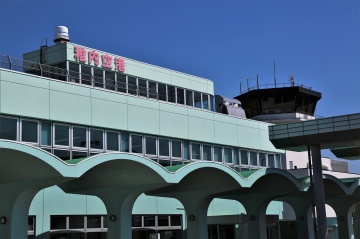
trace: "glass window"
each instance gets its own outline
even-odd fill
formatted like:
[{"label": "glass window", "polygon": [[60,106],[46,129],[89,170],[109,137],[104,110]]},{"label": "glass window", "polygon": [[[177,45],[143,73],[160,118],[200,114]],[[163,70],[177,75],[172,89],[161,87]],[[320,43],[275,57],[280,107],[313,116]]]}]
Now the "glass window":
[{"label": "glass window", "polygon": [[105,88],[111,90],[115,90],[115,74],[114,72],[106,71],[105,72]]},{"label": "glass window", "polygon": [[121,152],[130,152],[129,149],[130,148],[129,143],[129,133],[126,133],[122,132],[121,135]]},{"label": "glass window", "polygon": [[37,143],[38,141],[38,122],[34,121],[21,120],[22,124],[22,141],[29,142]]},{"label": "glass window", "polygon": [[118,133],[114,132],[110,132],[108,131],[106,132],[107,146],[107,150],[119,151],[119,140]]},{"label": "glass window", "polygon": [[278,154],[276,154],[275,157],[276,168],[282,169],[280,168],[282,168],[281,165],[280,155]]},{"label": "glass window", "polygon": [[75,147],[79,147],[86,148],[87,146],[86,128],[74,127],[73,128],[73,146]]},{"label": "glass window", "polygon": [[130,152],[142,154],[143,153],[142,146],[142,136],[138,135],[131,135],[131,142],[132,146],[131,144],[132,151]]},{"label": "glass window", "polygon": [[134,77],[128,76],[128,93],[130,94],[137,95],[137,79]]},{"label": "glass window", "polygon": [[230,164],[234,163],[233,162],[232,157],[232,148],[226,148],[225,146],[224,151],[224,162]]},{"label": "glass window", "polygon": [[264,153],[259,153],[259,160],[260,166],[266,167],[266,154]]},{"label": "glass window", "polygon": [[54,150],[54,155],[58,157],[63,160],[70,160],[70,151],[64,150]]},{"label": "glass window", "polygon": [[193,106],[194,105],[193,100],[193,91],[187,90],[186,91],[186,105],[191,106]]},{"label": "glass window", "polygon": [[188,141],[183,141],[183,159],[186,160],[190,160],[190,146]]},{"label": "glass window", "polygon": [[0,138],[2,139],[13,140],[17,140],[17,120],[15,119],[10,118],[0,117]]},{"label": "glass window", "polygon": [[240,164],[239,159],[239,150],[238,149],[234,149],[234,165],[239,165]]},{"label": "glass window", "polygon": [[250,152],[250,165],[254,166],[258,166],[257,156],[257,152],[251,151]]},{"label": "glass window", "polygon": [[167,139],[159,138],[159,155],[162,156],[167,156],[171,155],[169,153],[169,140]]},{"label": "glass window", "polygon": [[200,144],[196,143],[191,143],[191,150],[192,154],[191,155],[191,159],[199,160],[201,159],[200,156]]},{"label": "glass window", "polygon": [[147,81],[143,79],[138,79],[138,83],[139,95],[145,97],[147,97]]},{"label": "glass window", "polygon": [[49,122],[41,122],[41,144],[44,145],[51,145],[51,123]]},{"label": "glass window", "polygon": [[104,148],[103,137],[103,131],[101,130],[94,129],[90,129],[90,148],[95,149],[102,149]]},{"label": "glass window", "polygon": [[74,63],[70,62],[69,63],[69,82],[74,82],[79,83],[79,64]]},{"label": "glass window", "polygon": [[209,145],[203,144],[203,160],[210,161],[212,160],[211,155],[211,145]]},{"label": "glass window", "polygon": [[62,229],[66,229],[66,216],[51,216],[50,229],[53,230]]},{"label": "glass window", "polygon": [[72,151],[72,159],[87,158],[87,152],[84,152]]},{"label": "glass window", "polygon": [[168,101],[174,103],[176,102],[175,87],[173,86],[167,86],[168,90]]},{"label": "glass window", "polygon": [[202,96],[203,102],[202,100],[203,104],[203,109],[209,109],[209,96],[206,94],[202,94]]},{"label": "glass window", "polygon": [[173,140],[172,141],[172,157],[179,158],[181,158],[181,141]]},{"label": "glass window", "polygon": [[145,153],[149,155],[157,155],[156,150],[156,137],[145,137],[146,143],[145,141],[146,145],[146,151]]},{"label": "glass window", "polygon": [[161,226],[167,226],[168,228],[169,224],[169,217],[166,215],[158,215],[158,224],[159,228]]},{"label": "glass window", "polygon": [[273,168],[275,168],[275,161],[274,154],[268,154],[268,167]]},{"label": "glass window", "polygon": [[211,111],[215,112],[215,111],[214,96],[210,95],[210,107]]},{"label": "glass window", "polygon": [[170,160],[166,159],[159,159],[159,164],[163,166],[164,167],[170,166],[171,164]]},{"label": "glass window", "polygon": [[177,103],[180,104],[185,104],[184,89],[178,88],[177,89]]},{"label": "glass window", "polygon": [[172,163],[173,167],[175,165],[180,165],[184,163],[181,161],[177,161],[173,160]]},{"label": "glass window", "polygon": [[97,69],[95,68],[93,69],[94,73],[94,85],[95,87],[99,87],[103,88],[104,86],[103,70]]},{"label": "glass window", "polygon": [[69,126],[61,125],[57,125],[56,123],[55,128],[55,145],[58,145],[69,146]]},{"label": "glass window", "polygon": [[157,83],[155,82],[148,81],[149,88],[148,92],[149,94],[149,98],[157,99],[158,98],[157,91]]},{"label": "glass window", "polygon": [[196,92],[195,90],[194,95],[194,106],[197,108],[202,108],[201,92],[200,94],[200,92]]},{"label": "glass window", "polygon": [[222,148],[217,146],[216,146],[213,147],[214,153],[214,161],[218,162],[222,162]]},{"label": "glass window", "polygon": [[91,67],[86,67],[88,66],[81,65],[81,82],[82,84],[91,85],[92,83],[92,76]]},{"label": "glass window", "polygon": [[244,165],[249,165],[248,156],[248,151],[246,150],[240,150],[241,154],[241,164]]},{"label": "glass window", "polygon": [[181,221],[181,215],[172,215],[171,217],[170,215],[171,225],[172,226],[181,226],[182,222],[181,224],[182,219]]},{"label": "glass window", "polygon": [[158,90],[159,100],[166,101],[167,101],[167,92],[166,85],[159,83],[158,84]]},{"label": "glass window", "polygon": [[155,216],[149,215],[151,216],[144,216],[144,227],[155,227]]},{"label": "glass window", "polygon": [[132,227],[142,227],[142,217],[139,215],[133,215],[132,218]]},{"label": "glass window", "polygon": [[101,228],[101,222],[102,218],[101,216],[93,215],[88,215],[87,218],[87,228]]},{"label": "glass window", "polygon": [[127,87],[126,80],[126,75],[121,74],[117,74],[117,90],[120,92],[127,93],[127,89],[126,85]]},{"label": "glass window", "polygon": [[84,216],[69,216],[69,229],[79,229],[84,228]]}]

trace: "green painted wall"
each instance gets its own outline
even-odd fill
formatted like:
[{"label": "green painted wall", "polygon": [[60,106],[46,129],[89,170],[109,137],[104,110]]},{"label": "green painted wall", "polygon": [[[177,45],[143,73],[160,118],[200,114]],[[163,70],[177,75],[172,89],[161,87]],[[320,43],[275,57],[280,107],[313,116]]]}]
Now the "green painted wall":
[{"label": "green painted wall", "polygon": [[91,87],[54,80],[6,70],[0,70],[0,113],[77,124],[81,124],[90,126],[143,133],[226,145],[278,152],[283,152],[274,148],[268,139],[268,123],[233,117],[204,110],[133,96]]}]

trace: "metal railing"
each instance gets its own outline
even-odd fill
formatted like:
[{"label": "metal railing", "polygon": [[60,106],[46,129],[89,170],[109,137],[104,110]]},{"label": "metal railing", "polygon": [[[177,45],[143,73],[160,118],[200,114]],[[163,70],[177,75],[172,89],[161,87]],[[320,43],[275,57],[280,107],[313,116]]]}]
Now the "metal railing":
[{"label": "metal railing", "polygon": [[20,59],[0,54],[0,68],[2,68],[35,75],[49,78],[63,81],[87,85],[98,88],[103,88],[109,90],[121,92],[138,96],[142,96],[159,100],[159,94],[155,89],[134,85],[108,78],[100,77],[68,70],[61,68],[44,64],[39,63]]},{"label": "metal railing", "polygon": [[293,87],[300,87],[311,90],[312,88],[313,87],[309,87],[302,85],[304,84],[299,84],[292,82],[294,83],[279,83],[273,84],[257,85],[252,87],[248,87],[244,90],[241,90],[240,94],[242,94],[253,90],[262,89],[271,89],[276,88]]}]

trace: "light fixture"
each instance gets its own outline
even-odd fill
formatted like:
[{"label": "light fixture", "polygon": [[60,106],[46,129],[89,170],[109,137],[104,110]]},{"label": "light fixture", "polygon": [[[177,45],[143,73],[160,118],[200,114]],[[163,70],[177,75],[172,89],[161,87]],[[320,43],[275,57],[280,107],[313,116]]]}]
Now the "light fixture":
[{"label": "light fixture", "polygon": [[117,221],[116,220],[116,216],[115,215],[111,215],[110,217],[110,221],[113,222]]},{"label": "light fixture", "polygon": [[344,216],[340,216],[340,221],[344,221],[345,219],[345,217]]},{"label": "light fixture", "polygon": [[299,218],[299,220],[303,221],[304,220],[304,216],[302,215],[300,215]]},{"label": "light fixture", "polygon": [[188,219],[191,221],[194,221],[195,220],[195,216],[193,215],[189,215]]},{"label": "light fixture", "polygon": [[255,215],[251,215],[250,218],[250,220],[254,221],[256,219]]},{"label": "light fixture", "polygon": [[1,217],[0,218],[0,224],[5,224],[7,220],[8,219],[4,216],[3,216]]}]

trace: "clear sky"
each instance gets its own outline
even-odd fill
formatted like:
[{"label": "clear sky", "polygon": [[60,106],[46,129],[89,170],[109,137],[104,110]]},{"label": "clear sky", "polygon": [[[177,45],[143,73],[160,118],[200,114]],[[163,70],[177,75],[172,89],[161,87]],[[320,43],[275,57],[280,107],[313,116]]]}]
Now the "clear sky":
[{"label": "clear sky", "polygon": [[[326,117],[360,112],[360,0],[329,0],[229,1],[178,1],[174,0],[160,1],[126,1],[116,0],[90,1],[68,0],[54,1],[30,0],[0,0],[0,54],[21,58],[23,53],[38,49],[43,39],[47,36],[49,45],[53,44],[55,27],[61,25],[68,26],[71,41],[89,47],[141,61],[213,80],[215,85],[215,93],[231,97],[239,95],[240,81],[245,87],[247,78],[252,78],[250,85],[255,86],[257,73],[261,84],[273,84],[273,59],[276,63],[276,77],[278,83],[287,82],[290,74],[295,75],[295,82],[309,86],[322,93],[323,98],[319,101],[316,114]],[[360,173],[360,162],[350,163],[351,171]],[[334,157],[328,150],[323,155]]]}]

